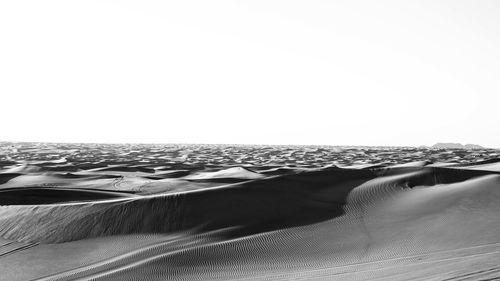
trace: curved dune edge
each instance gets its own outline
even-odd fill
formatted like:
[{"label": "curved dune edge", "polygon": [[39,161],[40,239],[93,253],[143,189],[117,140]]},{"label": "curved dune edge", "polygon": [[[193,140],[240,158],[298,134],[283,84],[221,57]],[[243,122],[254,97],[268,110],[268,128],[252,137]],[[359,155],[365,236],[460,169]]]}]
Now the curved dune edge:
[{"label": "curved dune edge", "polygon": [[[122,234],[145,233],[166,233],[193,229],[212,230],[238,226],[242,231],[234,235],[244,235],[319,222],[345,215],[354,206],[370,204],[380,201],[397,190],[422,185],[432,185],[464,180],[485,175],[484,171],[458,170],[441,168],[407,168],[376,170],[355,170],[330,168],[262,179],[198,190],[165,195],[138,196],[100,191],[59,189],[55,188],[42,190],[57,198],[58,191],[64,193],[59,197],[67,197],[66,193],[74,193],[75,197],[82,196],[82,202],[45,204],[39,205],[25,201],[25,206],[16,201],[14,205],[0,206],[0,235],[5,238],[20,241],[43,243],[63,242],[88,238]],[[13,193],[22,195],[41,189],[14,189],[2,191],[7,194]],[[367,186],[381,186],[367,194],[359,192]],[[98,196],[102,200],[85,202],[85,196]],[[9,196],[5,196],[2,200],[9,201]],[[34,202],[45,199],[35,198]],[[352,197],[354,201],[348,201]]]},{"label": "curved dune edge", "polygon": [[20,205],[0,206],[0,223],[4,226],[0,231],[0,235],[6,238],[21,241],[34,241],[44,243],[53,243],[70,241],[88,238],[121,234],[144,233],[166,233],[191,229],[212,230],[230,227],[238,227],[242,232],[234,235],[242,235],[293,226],[312,223],[340,215],[348,193],[359,184],[374,177],[374,173],[370,171],[363,171],[334,169],[314,171],[291,175],[270,177],[265,179],[226,185],[193,191],[164,195],[156,195],[85,202],[66,203],[46,205]]},{"label": "curved dune edge", "polygon": [[8,265],[22,255],[46,246],[51,246],[54,254],[60,250],[57,245],[68,245],[85,241],[91,244],[100,239],[114,239],[118,235],[133,234],[177,235],[175,245],[152,240],[150,245],[130,244],[124,254],[114,253],[93,262],[84,261],[53,273],[44,280],[73,280],[77,278],[97,280],[136,280],[147,276],[149,280],[245,280],[286,279],[308,280],[315,278],[329,280],[334,277],[344,280],[369,279],[385,279],[412,280],[431,278],[444,279],[452,269],[455,275],[470,275],[479,278],[500,277],[500,268],[489,260],[500,258],[500,174],[480,170],[408,165],[403,167],[376,169],[348,169],[332,168],[307,171],[168,195],[156,195],[95,201],[45,205],[0,206],[1,237],[26,243],[62,243],[37,246],[2,258]]}]

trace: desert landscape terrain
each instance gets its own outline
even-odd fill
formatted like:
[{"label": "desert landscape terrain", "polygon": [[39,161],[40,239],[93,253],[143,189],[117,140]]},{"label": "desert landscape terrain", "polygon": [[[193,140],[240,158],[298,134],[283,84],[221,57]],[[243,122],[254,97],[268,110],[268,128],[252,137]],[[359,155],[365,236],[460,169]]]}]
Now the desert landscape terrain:
[{"label": "desert landscape terrain", "polygon": [[449,147],[442,144],[432,147],[249,146],[239,145],[179,145],[14,143],[5,142],[0,145],[0,280],[10,281],[19,280],[492,280],[500,278],[500,151],[477,146]]}]

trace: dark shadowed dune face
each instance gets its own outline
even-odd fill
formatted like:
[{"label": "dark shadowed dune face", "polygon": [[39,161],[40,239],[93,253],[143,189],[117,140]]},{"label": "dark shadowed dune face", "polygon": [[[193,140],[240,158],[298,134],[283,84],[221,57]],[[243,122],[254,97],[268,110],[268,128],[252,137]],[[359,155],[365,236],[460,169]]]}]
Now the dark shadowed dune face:
[{"label": "dark shadowed dune face", "polygon": [[126,145],[2,143],[0,147],[0,273],[0,280],[325,280],[462,280],[492,280],[500,278],[500,153],[489,149],[456,149],[340,147],[182,145]]},{"label": "dark shadowed dune face", "polygon": [[22,174],[18,173],[3,173],[1,174],[0,175],[0,184],[3,184],[16,177]]},{"label": "dark shadowed dune face", "polygon": [[19,187],[21,188],[1,189],[0,192],[0,205],[39,205],[68,202],[76,202],[93,201],[125,197],[131,196],[123,192],[114,192],[94,190],[73,189],[65,188],[53,188],[33,187],[25,188]]}]

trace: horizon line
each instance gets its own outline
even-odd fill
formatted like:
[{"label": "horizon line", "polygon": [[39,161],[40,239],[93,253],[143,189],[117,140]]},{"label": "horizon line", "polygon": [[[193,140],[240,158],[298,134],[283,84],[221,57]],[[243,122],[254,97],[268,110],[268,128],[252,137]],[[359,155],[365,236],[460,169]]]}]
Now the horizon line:
[{"label": "horizon line", "polygon": [[195,143],[187,142],[183,143],[169,142],[90,142],[64,141],[60,142],[54,141],[24,141],[0,140],[0,143],[33,143],[56,144],[81,144],[126,145],[209,145],[232,146],[295,146],[312,147],[310,146],[319,147],[383,147],[390,148],[394,147],[403,148],[431,148],[435,145],[440,144],[458,144],[463,146],[470,145],[475,145],[480,146],[484,149],[500,150],[500,148],[487,147],[481,146],[483,145],[469,143],[465,144],[458,142],[437,142],[432,145],[417,145],[419,146],[411,145],[345,145],[323,144],[277,144],[255,143]]}]

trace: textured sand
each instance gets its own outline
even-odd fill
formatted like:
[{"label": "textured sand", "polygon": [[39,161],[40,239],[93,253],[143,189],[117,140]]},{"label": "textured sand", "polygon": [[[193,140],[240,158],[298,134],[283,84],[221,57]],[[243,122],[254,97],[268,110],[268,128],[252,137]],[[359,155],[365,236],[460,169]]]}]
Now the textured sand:
[{"label": "textured sand", "polygon": [[[141,162],[127,154],[120,159],[117,149],[108,151],[107,161],[82,163],[64,156],[67,148],[60,148],[57,159],[14,159],[22,154],[22,146],[14,153],[6,153],[3,161],[0,190],[0,280],[333,280],[491,280],[500,278],[500,176],[495,151],[484,151],[481,161],[465,161],[473,151],[412,151],[409,156],[398,150],[379,150],[378,163],[367,158],[364,164],[332,165],[325,159],[321,166],[308,163],[294,167],[276,165],[266,160],[266,164],[255,162],[233,167],[224,165],[225,159],[220,164]],[[298,148],[296,154],[305,155],[311,151],[323,155],[323,151],[314,148],[303,151]],[[411,161],[393,162],[394,154]],[[356,155],[357,151],[346,151],[346,158]],[[428,152],[427,159],[411,158]]]}]

